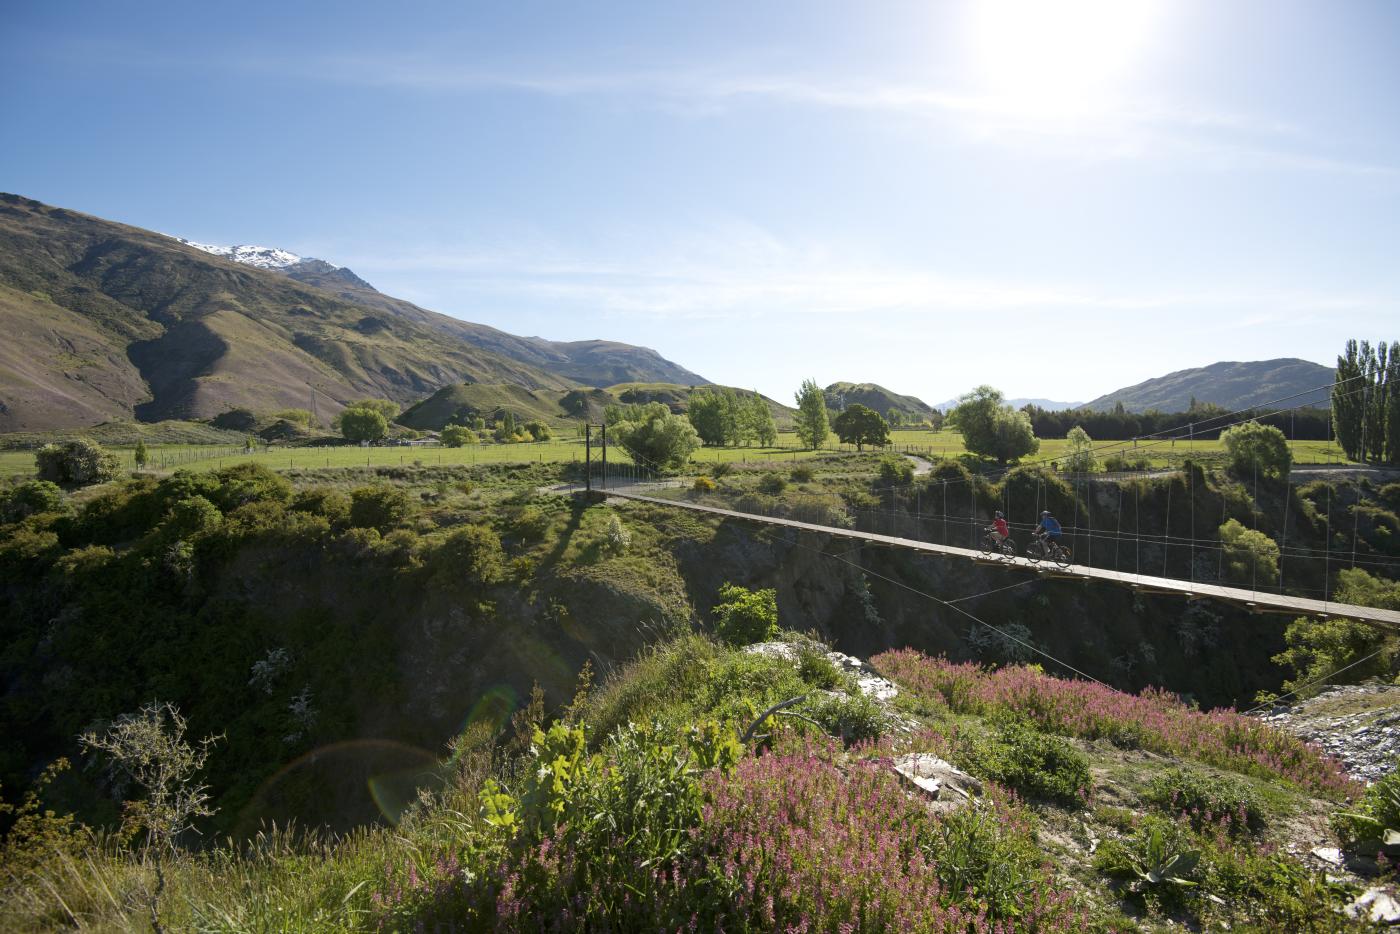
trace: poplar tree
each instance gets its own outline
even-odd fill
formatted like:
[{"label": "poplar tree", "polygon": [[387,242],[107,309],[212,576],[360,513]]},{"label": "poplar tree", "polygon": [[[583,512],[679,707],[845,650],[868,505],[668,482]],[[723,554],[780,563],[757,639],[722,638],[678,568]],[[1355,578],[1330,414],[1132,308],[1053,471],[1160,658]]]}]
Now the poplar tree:
[{"label": "poplar tree", "polygon": [[829,426],[825,398],[821,389],[813,379],[804,380],[796,396],[798,411],[796,418],[796,432],[799,440],[804,447],[815,450],[823,445],[829,433]]}]

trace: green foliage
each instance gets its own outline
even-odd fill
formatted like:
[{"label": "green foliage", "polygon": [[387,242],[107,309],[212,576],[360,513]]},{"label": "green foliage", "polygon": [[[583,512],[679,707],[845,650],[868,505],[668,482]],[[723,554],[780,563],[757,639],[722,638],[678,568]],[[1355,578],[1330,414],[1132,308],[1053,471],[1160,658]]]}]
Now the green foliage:
[{"label": "green foliage", "polygon": [[400,524],[407,518],[410,508],[407,494],[398,487],[385,485],[359,487],[350,492],[349,524],[357,528],[373,528],[382,532]]},{"label": "green foliage", "polygon": [[548,441],[551,437],[551,430],[545,422],[538,420],[529,420],[522,426],[524,431],[530,436],[531,440],[537,442]]},{"label": "green foliage", "polygon": [[1355,809],[1334,814],[1331,821],[1332,827],[1347,848],[1369,854],[1383,852],[1392,858],[1400,856],[1400,761],[1396,761],[1397,768],[1370,786]]},{"label": "green foliage", "polygon": [[845,687],[845,679],[835,663],[829,658],[824,646],[803,640],[796,644],[798,676],[807,684],[820,689],[835,690]]},{"label": "green foliage", "polygon": [[1074,473],[1085,473],[1094,471],[1099,466],[1093,448],[1093,440],[1082,426],[1077,425],[1067,433],[1066,438],[1069,444],[1066,454],[1060,460],[1062,469]]},{"label": "green foliage", "polygon": [[812,481],[814,477],[814,472],[810,466],[798,464],[794,466],[789,473],[789,479],[795,483],[807,483]]},{"label": "green foliage", "polygon": [[686,462],[700,443],[699,436],[686,418],[672,415],[668,407],[660,402],[638,407],[612,426],[612,438],[619,444],[642,466],[666,469],[677,468]]},{"label": "green foliage", "polygon": [[218,528],[223,522],[223,515],[215,505],[203,496],[195,495],[178,501],[172,505],[165,519],[157,529],[157,534],[166,542],[189,539]]},{"label": "green foliage", "polygon": [[69,768],[68,760],[61,758],[45,767],[17,805],[0,799],[0,818],[9,827],[0,837],[0,863],[12,874],[11,879],[0,885],[1,892],[10,881],[46,867],[62,855],[74,853],[82,843],[79,833],[80,827],[71,813],[61,815],[43,807],[41,800],[45,792],[57,777]]},{"label": "green foliage", "polygon": [[1247,830],[1258,831],[1264,827],[1266,810],[1261,798],[1249,784],[1234,776],[1207,773],[1197,769],[1177,767],[1161,772],[1153,778],[1144,795],[1144,799],[1170,816],[1184,815],[1196,829],[1227,819],[1231,829],[1242,832]]},{"label": "green foliage", "polygon": [[783,492],[786,488],[786,480],[780,475],[776,473],[770,472],[764,474],[758,481],[757,487],[760,492],[770,495],[777,495]]},{"label": "green foliage", "polygon": [[1085,796],[1091,784],[1088,759],[1064,739],[1043,733],[1027,721],[1013,717],[1001,717],[993,721],[993,730],[983,733],[967,733],[960,737],[959,745],[961,761],[974,773],[1011,787],[1029,796],[1071,803]]},{"label": "green foliage", "polygon": [[469,525],[453,531],[431,554],[430,565],[444,583],[484,586],[498,582],[504,575],[505,557],[499,537],[488,525]]},{"label": "green foliage", "polygon": [[446,447],[458,448],[467,444],[476,443],[477,439],[475,432],[461,425],[449,425],[442,430],[440,435],[441,441]]},{"label": "green foliage", "polygon": [[614,555],[620,555],[626,553],[632,544],[632,535],[626,528],[618,515],[614,514],[609,517],[608,524],[603,539],[604,547]]},{"label": "green foliage", "polygon": [[718,486],[712,478],[703,474],[695,478],[692,485],[692,491],[698,494],[702,493],[713,492]]},{"label": "green foliage", "polygon": [[939,880],[947,892],[970,893],[977,904],[983,904],[994,917],[1014,918],[1020,913],[1028,882],[1039,875],[1043,857],[1030,832],[1017,828],[1021,816],[1000,802],[974,801],[947,814],[936,825],[934,838],[926,849],[938,868]]},{"label": "green foliage", "polygon": [[83,438],[43,445],[35,454],[37,475],[40,480],[51,482],[65,488],[80,487],[111,480],[118,475],[118,462],[116,456],[104,450],[100,445]]},{"label": "green foliage", "polygon": [[1267,478],[1286,478],[1291,467],[1292,455],[1283,432],[1275,427],[1262,425],[1257,422],[1248,422],[1223,431],[1220,439],[1227,452],[1233,469],[1241,476],[1251,476],[1256,470],[1259,476]]},{"label": "green foliage", "polygon": [[346,440],[357,443],[364,442],[375,442],[387,437],[389,424],[388,420],[382,412],[372,407],[364,407],[356,405],[347,408],[336,417],[335,423]]},{"label": "green foliage", "polygon": [[962,433],[964,444],[968,451],[981,456],[994,458],[1002,464],[1033,454],[1039,450],[1039,442],[1035,437],[1028,415],[1005,405],[1003,393],[990,386],[984,385],[959,398],[959,403],[949,414],[949,421]]},{"label": "green foliage", "polygon": [[144,438],[138,440],[133,452],[134,463],[138,469],[144,469],[149,459],[149,453]]},{"label": "green foliage", "polygon": [[848,745],[875,739],[891,729],[890,717],[876,701],[861,692],[853,695],[838,693],[822,696],[811,703],[806,709],[807,714],[830,734],[839,738]]},{"label": "green foliage", "polygon": [[798,411],[795,420],[795,430],[800,443],[806,448],[816,450],[824,444],[829,432],[829,428],[826,401],[821,389],[813,379],[804,380],[799,390],[795,395]]},{"label": "green foliage", "polygon": [[1198,872],[1202,851],[1194,845],[1188,834],[1176,824],[1159,818],[1149,818],[1144,820],[1133,835],[1125,841],[1109,840],[1101,846],[1095,858],[1095,868],[1111,876],[1136,880],[1141,890],[1151,889],[1153,894],[1169,903],[1180,898],[1181,890],[1198,886]]},{"label": "green foliage", "polygon": [[914,475],[913,470],[913,463],[905,457],[894,455],[888,455],[880,459],[879,468],[879,480],[882,486],[905,485],[912,483]]},{"label": "green foliage", "polygon": [[63,493],[59,486],[52,482],[44,480],[30,480],[18,484],[7,490],[0,490],[0,522],[16,522],[35,514],[59,512],[64,509]]},{"label": "green foliage", "polygon": [[1253,585],[1274,583],[1277,579],[1280,550],[1276,541],[1261,532],[1247,528],[1233,517],[1219,528],[1219,535],[1224,553],[1225,570],[1228,578],[1237,583]]},{"label": "green foliage", "polygon": [[324,517],[333,524],[348,523],[351,506],[350,497],[339,490],[325,487],[315,487],[298,492],[288,507],[295,511],[304,512]]},{"label": "green foliage", "polygon": [[863,450],[864,444],[882,446],[889,443],[889,425],[879,413],[859,403],[853,403],[832,420],[831,426],[840,440],[844,443],[857,445],[858,450]]},{"label": "green foliage", "polygon": [[719,589],[719,603],[712,609],[717,621],[716,632],[723,641],[730,645],[739,646],[773,639],[778,634],[778,613],[776,601],[776,591],[772,589],[751,590],[725,582]]}]

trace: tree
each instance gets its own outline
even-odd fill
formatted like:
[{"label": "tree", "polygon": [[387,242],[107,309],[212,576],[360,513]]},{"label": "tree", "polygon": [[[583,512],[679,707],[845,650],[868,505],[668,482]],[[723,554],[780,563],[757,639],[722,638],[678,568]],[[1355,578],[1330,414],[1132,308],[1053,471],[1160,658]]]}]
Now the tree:
[{"label": "tree", "polygon": [[116,457],[96,443],[85,439],[46,444],[36,452],[36,471],[39,479],[48,481],[63,487],[79,487],[114,479],[118,472],[118,462]]},{"label": "tree", "polygon": [[11,488],[7,494],[0,490],[0,521],[15,522],[35,514],[50,512],[58,512],[63,510],[63,493],[57,485],[49,481],[39,480],[29,480]]},{"label": "tree", "polygon": [[1088,473],[1097,469],[1098,462],[1093,449],[1093,442],[1087,431],[1081,426],[1077,425],[1067,433],[1066,438],[1069,443],[1064,463],[1067,470],[1074,473]]},{"label": "tree", "polygon": [[350,525],[359,528],[375,528],[382,532],[402,522],[409,514],[409,503],[406,492],[394,486],[381,485],[360,487],[351,491]]},{"label": "tree", "polygon": [[889,443],[889,426],[879,413],[859,403],[854,403],[834,418],[831,426],[843,443],[856,444],[859,451],[863,451],[863,444],[882,445]]},{"label": "tree", "polygon": [[1369,351],[1369,344],[1352,339],[1347,341],[1344,353],[1338,357],[1331,400],[1332,417],[1336,440],[1348,459],[1356,460],[1361,458],[1361,438],[1364,415],[1364,402],[1368,388],[1365,384],[1365,368],[1363,350]]},{"label": "tree", "polygon": [[687,417],[703,444],[707,446],[721,446],[727,442],[724,425],[723,401],[718,393],[702,388],[691,394],[688,404]]},{"label": "tree", "polygon": [[1284,433],[1276,427],[1262,425],[1256,422],[1248,422],[1226,430],[1221,435],[1221,440],[1230,458],[1232,468],[1243,477],[1256,471],[1266,477],[1287,478],[1291,467],[1291,454]]},{"label": "tree", "polygon": [[799,440],[804,447],[815,450],[824,444],[829,432],[829,426],[825,399],[821,389],[813,379],[804,380],[796,396],[798,411],[796,418],[796,432]]},{"label": "tree", "polygon": [[357,406],[348,407],[337,416],[336,422],[344,438],[349,441],[358,443],[365,442],[377,442],[388,435],[388,420],[381,411],[370,407]]},{"label": "tree", "polygon": [[457,448],[478,441],[475,433],[462,425],[448,425],[442,431],[440,437],[443,444],[448,447]]},{"label": "tree", "polygon": [[886,420],[891,427],[899,427],[905,424],[905,415],[897,408],[892,406],[887,411],[885,416]]},{"label": "tree", "polygon": [[1003,465],[1012,460],[1035,453],[1040,448],[1026,412],[1015,410],[1004,404],[1004,394],[990,386],[984,385],[959,398],[959,403],[949,415],[949,421],[962,433],[964,445],[968,451],[981,456],[994,458]]},{"label": "tree", "polygon": [[159,934],[164,930],[160,917],[160,899],[165,885],[164,868],[167,858],[172,855],[181,835],[192,828],[195,819],[214,815],[207,786],[195,781],[219,736],[206,737],[193,747],[185,740],[187,721],[173,704],[152,702],[134,714],[125,714],[102,733],[90,732],[79,737],[83,746],[107,753],[124,773],[146,794],[143,800],[124,804],[124,826],[130,833],[145,833],[145,856],[154,856],[156,884],[149,896],[151,926]]},{"label": "tree", "polygon": [[532,420],[527,422],[522,426],[524,431],[536,442],[545,441],[549,440],[551,436],[551,431],[548,425],[542,421],[536,420]]},{"label": "tree", "polygon": [[700,437],[687,418],[673,415],[665,404],[655,402],[640,406],[630,406],[624,418],[613,425],[609,435],[610,439],[624,448],[635,462],[645,467],[676,468],[685,463],[700,444]]},{"label": "tree", "polygon": [[1259,582],[1272,583],[1277,579],[1280,550],[1278,544],[1264,533],[1246,528],[1238,520],[1230,519],[1219,529],[1227,578],[1239,583],[1257,586]]},{"label": "tree", "polygon": [[764,398],[756,390],[745,400],[743,415],[747,427],[746,432],[761,446],[770,447],[776,443],[777,431],[772,411]]},{"label": "tree", "polygon": [[147,448],[143,439],[138,439],[133,454],[134,463],[138,469],[144,469],[148,462],[149,456]]},{"label": "tree", "polygon": [[716,630],[720,638],[729,645],[740,646],[769,640],[775,637],[778,631],[778,612],[776,602],[776,591],[772,589],[751,590],[725,582],[720,588],[718,593],[720,601],[712,611],[717,620]]}]

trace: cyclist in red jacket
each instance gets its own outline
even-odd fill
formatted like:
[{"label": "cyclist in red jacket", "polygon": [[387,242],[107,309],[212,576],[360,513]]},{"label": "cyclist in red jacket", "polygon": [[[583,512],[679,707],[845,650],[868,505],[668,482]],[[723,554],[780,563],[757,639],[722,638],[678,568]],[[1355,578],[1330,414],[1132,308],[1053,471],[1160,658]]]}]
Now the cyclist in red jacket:
[{"label": "cyclist in red jacket", "polygon": [[991,533],[995,539],[999,544],[1009,538],[1009,526],[1001,511],[996,511],[993,525]]}]

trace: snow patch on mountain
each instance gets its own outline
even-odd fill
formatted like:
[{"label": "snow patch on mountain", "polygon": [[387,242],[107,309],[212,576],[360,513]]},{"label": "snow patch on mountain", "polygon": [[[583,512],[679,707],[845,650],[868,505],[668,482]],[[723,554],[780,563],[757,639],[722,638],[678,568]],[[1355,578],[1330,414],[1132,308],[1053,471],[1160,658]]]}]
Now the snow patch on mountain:
[{"label": "snow patch on mountain", "polygon": [[301,263],[304,258],[289,251],[257,245],[243,245],[225,246],[205,244],[175,237],[177,241],[208,253],[230,259],[238,263],[264,269],[281,269]]}]

